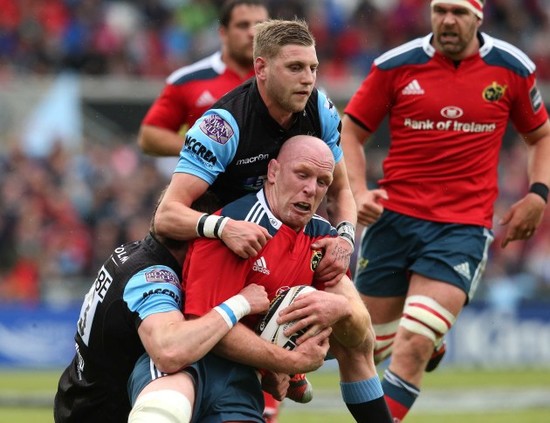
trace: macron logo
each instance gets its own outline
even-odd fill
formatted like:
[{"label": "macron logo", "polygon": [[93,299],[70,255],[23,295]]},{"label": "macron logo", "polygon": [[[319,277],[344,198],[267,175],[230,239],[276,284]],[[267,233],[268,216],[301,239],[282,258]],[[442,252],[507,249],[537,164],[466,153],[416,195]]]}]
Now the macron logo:
[{"label": "macron logo", "polygon": [[266,275],[269,275],[270,273],[269,269],[267,267],[266,261],[264,257],[261,257],[255,261],[252,270],[258,272],[262,273]]},{"label": "macron logo", "polygon": [[423,95],[425,92],[422,88],[417,80],[416,79],[411,82],[403,89],[402,94],[405,95]]},{"label": "macron logo", "polygon": [[457,265],[453,267],[454,270],[468,280],[472,279],[471,278],[470,268],[468,263],[467,262],[463,262],[463,263]]},{"label": "macron logo", "polygon": [[209,106],[215,103],[216,100],[212,94],[207,90],[206,89],[199,97],[196,102],[196,106],[199,107],[204,107]]}]

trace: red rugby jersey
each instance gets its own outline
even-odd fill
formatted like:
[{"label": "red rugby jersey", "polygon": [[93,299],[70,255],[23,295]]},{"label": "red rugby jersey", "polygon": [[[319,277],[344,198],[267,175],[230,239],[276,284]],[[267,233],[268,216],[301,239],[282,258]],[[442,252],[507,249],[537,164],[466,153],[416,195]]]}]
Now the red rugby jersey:
[{"label": "red rugby jersey", "polygon": [[430,43],[431,35],[414,40],[388,52],[376,59],[368,75],[345,109],[345,113],[361,123],[371,132],[376,130],[385,115],[389,114],[391,142],[389,152],[383,164],[384,177],[378,183],[388,191],[389,199],[383,204],[386,208],[407,215],[437,222],[472,224],[492,228],[493,204],[498,194],[497,168],[501,144],[509,118],[520,133],[526,133],[536,129],[549,118],[535,83],[535,66],[525,54],[509,44],[480,32],[481,47],[479,53],[465,59],[457,64],[436,51]]},{"label": "red rugby jersey", "polygon": [[191,65],[183,67],[175,71],[167,78],[165,87],[148,111],[142,123],[167,129],[177,132],[184,131],[193,125],[195,121],[221,97],[254,75],[253,69],[245,78],[241,78],[237,73],[227,67],[221,59],[221,52],[217,52]]},{"label": "red rugby jersey", "polygon": [[[318,289],[324,289],[324,286],[314,284],[314,272],[321,258],[320,252],[311,249],[311,244],[317,240],[329,236],[336,236],[337,232],[327,220],[315,215],[303,231],[297,232],[285,225],[272,214],[261,189],[258,193],[245,196],[226,206],[221,210],[221,214],[235,219],[251,221],[265,227],[273,237],[264,247],[256,257],[245,260],[237,256],[219,239],[198,238],[193,241],[187,254],[183,269],[182,287],[185,293],[185,302],[184,311],[186,315],[204,315],[214,307],[234,295],[247,285],[253,283],[264,286],[271,301],[280,288],[301,285],[313,285]],[[258,316],[248,318],[243,321],[253,328]]]}]

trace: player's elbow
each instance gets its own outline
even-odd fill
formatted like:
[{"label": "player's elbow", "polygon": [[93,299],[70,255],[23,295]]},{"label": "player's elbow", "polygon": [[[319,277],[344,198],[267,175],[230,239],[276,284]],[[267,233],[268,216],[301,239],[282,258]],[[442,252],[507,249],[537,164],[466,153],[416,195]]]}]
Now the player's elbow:
[{"label": "player's elbow", "polygon": [[157,369],[165,373],[174,373],[191,364],[196,361],[198,358],[193,350],[186,348],[176,347],[178,346],[168,347],[165,346],[155,354],[150,356],[152,359]]},{"label": "player's elbow", "polygon": [[139,132],[138,134],[137,143],[142,152],[149,155],[156,155],[156,151],[154,143],[151,142],[151,139],[147,132],[146,128],[141,127]]}]

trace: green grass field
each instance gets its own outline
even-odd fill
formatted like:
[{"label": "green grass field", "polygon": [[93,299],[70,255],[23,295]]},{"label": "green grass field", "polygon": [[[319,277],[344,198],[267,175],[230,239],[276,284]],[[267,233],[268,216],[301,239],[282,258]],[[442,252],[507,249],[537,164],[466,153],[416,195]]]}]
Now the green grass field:
[{"label": "green grass field", "polygon": [[[472,411],[470,406],[464,406],[464,411],[461,410],[461,402],[452,403],[452,410],[429,409],[424,406],[412,411],[407,419],[407,423],[456,423],[460,422],[477,423],[520,423],[550,422],[550,369],[530,369],[507,371],[485,371],[452,369],[445,368],[426,376],[423,388],[425,393],[437,393],[436,398],[455,398],[458,392],[478,395],[489,399],[497,395],[505,395],[506,400],[500,406]],[[60,371],[36,371],[28,372],[0,370],[0,423],[49,423],[53,422],[51,405]],[[319,397],[320,408],[315,402],[305,405],[284,405],[279,423],[303,423],[324,422],[353,423],[343,403],[327,409],[324,399],[339,400],[338,382],[336,373],[331,372],[317,372],[309,376]],[[521,404],[522,392],[538,392],[548,394],[546,403],[532,406]],[[516,403],[522,407],[517,408],[509,405]]]}]

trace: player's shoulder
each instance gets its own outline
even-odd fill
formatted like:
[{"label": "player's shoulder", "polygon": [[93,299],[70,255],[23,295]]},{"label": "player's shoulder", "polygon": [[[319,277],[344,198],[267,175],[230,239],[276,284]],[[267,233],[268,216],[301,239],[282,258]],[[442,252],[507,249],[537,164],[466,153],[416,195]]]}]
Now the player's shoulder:
[{"label": "player's shoulder", "polygon": [[418,65],[426,63],[432,58],[434,53],[433,48],[430,44],[431,33],[427,36],[415,39],[389,50],[374,60],[374,65],[381,70],[389,70],[403,66],[410,65]]},{"label": "player's shoulder", "polygon": [[489,65],[503,67],[523,77],[525,77],[535,72],[536,66],[527,55],[521,50],[508,42],[492,37],[485,33],[480,33],[483,43],[480,49],[480,55],[484,61]]},{"label": "player's shoulder", "polygon": [[311,237],[336,236],[337,232],[335,228],[330,224],[330,222],[321,216],[316,214],[315,213],[310,221],[309,221],[304,230],[305,234]]},{"label": "player's shoulder", "polygon": [[221,57],[221,52],[218,51],[190,65],[184,66],[171,73],[166,80],[166,84],[177,85],[181,85],[190,82],[200,80],[210,80],[219,76],[225,72],[226,66]]},{"label": "player's shoulder", "polygon": [[253,222],[266,227],[265,219],[268,219],[271,214],[262,190],[256,193],[251,193],[237,199],[224,206],[221,211],[221,215],[237,220]]}]

